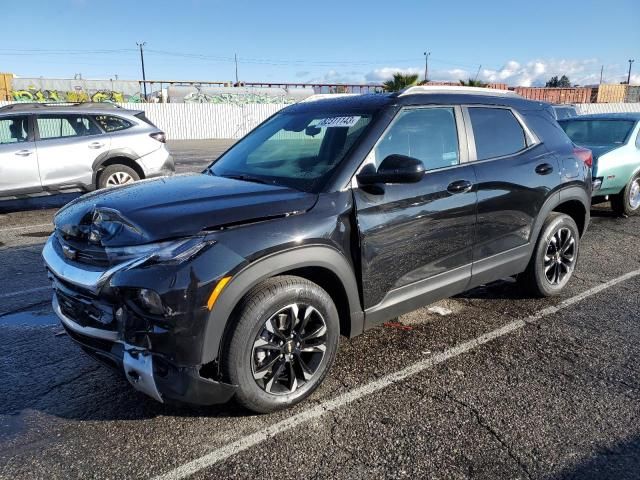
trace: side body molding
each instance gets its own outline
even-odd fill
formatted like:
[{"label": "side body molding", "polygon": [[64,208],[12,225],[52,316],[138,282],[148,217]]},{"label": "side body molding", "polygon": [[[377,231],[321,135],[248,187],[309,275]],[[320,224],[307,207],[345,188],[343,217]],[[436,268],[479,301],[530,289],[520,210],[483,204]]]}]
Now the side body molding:
[{"label": "side body molding", "polygon": [[354,336],[363,332],[364,326],[364,315],[362,309],[357,281],[352,267],[347,259],[335,248],[324,245],[310,245],[287,250],[271,254],[261,258],[251,263],[235,274],[231,280],[223,290],[209,316],[205,331],[202,356],[202,363],[208,363],[218,358],[222,346],[221,342],[228,324],[233,321],[231,317],[235,307],[242,297],[253,287],[265,279],[281,273],[306,267],[317,267],[325,269],[333,273],[341,282],[347,297],[350,315],[350,336]]}]

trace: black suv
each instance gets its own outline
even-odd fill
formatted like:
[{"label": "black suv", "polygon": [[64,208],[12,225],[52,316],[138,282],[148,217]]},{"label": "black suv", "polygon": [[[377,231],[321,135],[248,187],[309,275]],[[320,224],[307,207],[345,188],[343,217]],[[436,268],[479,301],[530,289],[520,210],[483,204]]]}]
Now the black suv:
[{"label": "black suv", "polygon": [[591,187],[590,156],[575,148],[555,120],[550,106],[503,91],[415,86],[400,93],[356,96],[303,102],[281,110],[239,141],[202,173],[145,181],[87,195],[68,204],[55,216],[55,230],[42,252],[55,291],[53,306],[67,332],[88,353],[120,369],[135,388],[160,401],[214,404],[234,398],[253,411],[267,412],[299,402],[318,387],[333,363],[340,334],[352,337],[380,323],[434,301],[504,277],[515,276],[534,296],[557,295],[569,281],[578,257],[580,238],[588,225]]}]

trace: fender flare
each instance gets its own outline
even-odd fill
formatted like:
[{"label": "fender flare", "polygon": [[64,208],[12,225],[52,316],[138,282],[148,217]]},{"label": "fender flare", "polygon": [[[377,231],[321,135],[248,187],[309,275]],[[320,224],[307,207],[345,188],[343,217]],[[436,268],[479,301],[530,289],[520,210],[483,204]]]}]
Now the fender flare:
[{"label": "fender flare", "polygon": [[222,341],[233,311],[237,304],[249,290],[259,283],[266,279],[288,271],[306,267],[319,267],[331,271],[341,282],[347,297],[350,315],[350,331],[352,336],[362,333],[364,328],[364,314],[362,310],[358,285],[353,269],[348,260],[335,248],[324,245],[311,245],[285,250],[265,256],[249,264],[233,276],[220,295],[208,317],[205,328],[202,349],[202,365],[217,360],[221,352]]},{"label": "fender flare", "polygon": [[584,228],[581,234],[585,232],[589,224],[590,216],[591,199],[588,193],[583,187],[577,186],[571,186],[562,189],[551,195],[542,206],[538,215],[532,227],[529,243],[532,249],[535,248],[540,232],[545,221],[549,215],[555,208],[564,203],[570,201],[579,201],[583,206],[585,210]]},{"label": "fender flare", "polygon": [[96,184],[97,176],[102,167],[104,163],[113,158],[126,158],[132,161],[137,161],[140,157],[136,152],[129,148],[125,147],[121,148],[111,149],[102,153],[93,161],[92,166],[92,184],[95,185]]}]

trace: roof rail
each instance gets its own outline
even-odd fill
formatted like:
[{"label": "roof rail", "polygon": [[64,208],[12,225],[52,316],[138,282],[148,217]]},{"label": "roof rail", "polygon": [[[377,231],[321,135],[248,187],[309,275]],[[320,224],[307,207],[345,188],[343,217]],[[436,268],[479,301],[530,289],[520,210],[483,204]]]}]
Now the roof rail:
[{"label": "roof rail", "polygon": [[416,94],[454,93],[473,94],[491,96],[502,96],[521,97],[513,91],[481,87],[455,86],[435,86],[423,85],[409,87],[399,92],[398,96],[402,96]]},{"label": "roof rail", "polygon": [[304,99],[299,103],[307,102],[311,102],[324,99],[333,98],[356,96],[361,95],[357,93],[328,93],[326,94],[314,94]]},{"label": "roof rail", "polygon": [[105,102],[53,102],[49,103],[39,102],[19,102],[10,104],[0,107],[0,111],[26,111],[34,109],[59,108],[73,107],[91,109],[121,109],[122,107],[116,104]]}]

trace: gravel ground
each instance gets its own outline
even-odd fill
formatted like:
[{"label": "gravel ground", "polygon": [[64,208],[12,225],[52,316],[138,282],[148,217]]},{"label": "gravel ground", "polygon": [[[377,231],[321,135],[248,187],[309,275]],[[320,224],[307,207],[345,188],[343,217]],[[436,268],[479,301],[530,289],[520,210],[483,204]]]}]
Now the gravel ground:
[{"label": "gravel ground", "polygon": [[[58,327],[49,305],[50,293],[39,256],[55,210],[69,199],[53,197],[26,204],[0,205],[0,457],[0,478],[147,478],[168,473],[170,479],[191,472],[194,478],[494,478],[640,479],[640,337],[640,275],[630,276],[614,284],[604,284],[640,268],[640,217],[616,219],[605,208],[594,210],[591,227],[583,240],[580,266],[562,298],[539,300],[523,298],[511,281],[499,281],[400,317],[400,325],[376,328],[357,338],[342,340],[336,364],[323,385],[309,400],[288,411],[267,415],[252,415],[232,404],[204,409],[161,405],[132,390],[120,376],[85,356]],[[230,142],[172,142],[179,171],[199,171]],[[389,375],[407,368],[412,372],[386,384]]]}]

